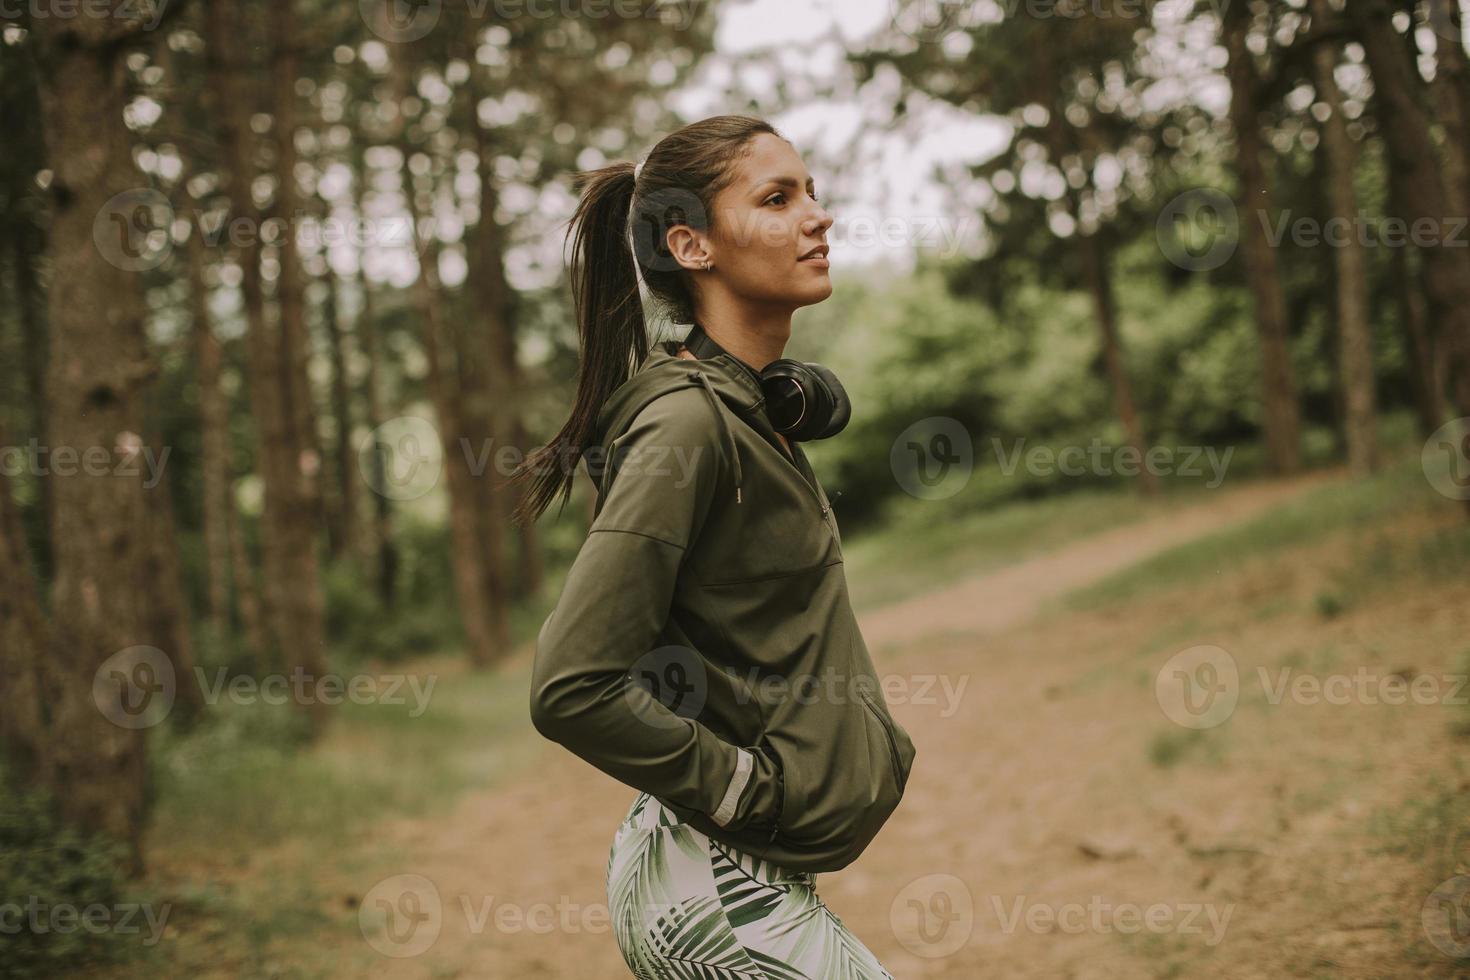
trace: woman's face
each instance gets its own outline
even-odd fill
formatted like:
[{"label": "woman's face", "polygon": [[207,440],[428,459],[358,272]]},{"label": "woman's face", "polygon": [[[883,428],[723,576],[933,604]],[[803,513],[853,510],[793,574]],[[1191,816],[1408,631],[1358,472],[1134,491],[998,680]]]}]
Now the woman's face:
[{"label": "woman's face", "polygon": [[713,268],[694,272],[697,289],[722,289],[740,301],[760,306],[791,309],[820,302],[831,294],[832,286],[828,269],[826,233],[834,220],[816,198],[814,183],[795,150],[785,139],[763,132],[753,137],[729,184],[719,192],[713,203],[712,228],[705,245]]}]

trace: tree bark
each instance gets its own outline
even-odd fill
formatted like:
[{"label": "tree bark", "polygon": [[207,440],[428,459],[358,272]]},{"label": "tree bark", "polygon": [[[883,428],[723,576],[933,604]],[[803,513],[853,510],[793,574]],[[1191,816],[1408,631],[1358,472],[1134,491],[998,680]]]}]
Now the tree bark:
[{"label": "tree bark", "polygon": [[141,579],[148,551],[140,460],[142,395],[155,370],[145,348],[143,282],[93,243],[93,225],[98,216],[116,211],[115,196],[143,185],[132,163],[130,135],[121,115],[129,97],[121,33],[136,29],[131,21],[96,17],[49,18],[32,20],[41,65],[43,130],[53,177],[51,188],[48,399],[48,449],[57,453],[103,454],[114,464],[101,469],[79,465],[62,473],[59,459],[52,479],[54,568],[50,660],[56,682],[45,705],[51,717],[40,776],[67,822],[126,843],[134,870],[142,869],[141,833],[145,817],[147,771],[143,730],[115,723],[102,709],[130,695],[102,671],[105,661],[140,641],[150,600]]},{"label": "tree bark", "polygon": [[[1321,157],[1326,174],[1331,218],[1336,218],[1348,230],[1341,243],[1331,243],[1335,274],[1339,361],[1349,467],[1359,477],[1376,470],[1378,459],[1376,424],[1376,383],[1368,309],[1367,266],[1363,243],[1354,230],[1358,207],[1353,178],[1357,153],[1347,128],[1342,96],[1333,77],[1338,56],[1336,46],[1320,42],[1312,52],[1314,81],[1320,98],[1328,105],[1331,113],[1322,125]],[[1329,18],[1327,0],[1312,0],[1313,15],[1325,21]]]},{"label": "tree bark", "polygon": [[[493,403],[489,407],[498,423],[495,427],[503,443],[527,450],[529,438],[520,410],[523,379],[518,357],[513,294],[505,274],[505,245],[503,233],[494,216],[499,197],[493,167],[494,148],[474,112],[482,94],[476,83],[478,77],[473,68],[469,84],[469,99],[465,99],[465,127],[472,135],[480,187],[480,216],[471,240],[471,263],[478,273],[470,279],[476,290],[477,307],[484,324],[484,347],[492,372]],[[501,604],[508,606],[508,597],[524,598],[538,592],[544,572],[535,522],[528,522],[515,530],[516,550],[509,590],[502,589]],[[529,485],[521,483],[512,488],[498,480],[492,489],[498,508],[498,524],[486,547],[492,547],[498,563],[502,561],[504,530]],[[504,638],[508,646],[508,615]]]},{"label": "tree bark", "polygon": [[353,422],[344,335],[339,318],[336,277],[329,267],[325,277],[327,293],[322,313],[328,341],[328,350],[332,368],[331,401],[335,422],[334,456],[335,499],[328,513],[329,537],[333,558],[356,555],[359,550],[357,529],[358,525],[357,480],[352,444]]},{"label": "tree bark", "polygon": [[[248,191],[254,172],[249,134],[253,104],[240,82],[244,69],[240,22],[233,4],[215,3],[208,5],[207,68],[223,152],[221,173],[236,218],[244,218],[255,231],[240,248],[241,290],[247,322],[248,377],[252,414],[257,426],[257,458],[262,477],[264,502],[261,526],[264,615],[274,647],[269,666],[300,671],[314,679],[324,673],[324,611],[316,548],[316,475],[320,464],[306,426],[311,414],[306,398],[304,322],[301,316],[299,274],[294,243],[294,146],[291,140],[295,61],[288,48],[274,68],[277,168],[281,176],[275,210],[288,224],[280,246],[279,329],[272,332],[266,318],[260,262],[261,217]],[[276,46],[293,40],[289,4],[271,10],[272,40]],[[318,698],[296,706],[308,716],[314,734],[321,730],[327,706]]]},{"label": "tree bark", "polygon": [[1263,432],[1269,469],[1278,474],[1294,473],[1300,466],[1300,421],[1294,368],[1291,361],[1285,304],[1276,259],[1258,213],[1268,206],[1269,192],[1262,157],[1262,144],[1257,124],[1256,99],[1260,81],[1246,44],[1250,23],[1249,4],[1231,3],[1224,8],[1223,23],[1231,96],[1229,114],[1236,136],[1236,161],[1240,184],[1238,205],[1241,245],[1247,280],[1253,296],[1260,345],[1263,401]]},{"label": "tree bark", "polygon": [[228,636],[230,623],[229,585],[230,571],[230,551],[227,513],[229,486],[228,436],[225,397],[220,385],[222,349],[213,332],[204,277],[204,246],[201,227],[193,227],[187,244],[190,282],[190,302],[196,376],[199,392],[202,493],[202,514],[207,570],[208,618],[214,638],[218,641]]},{"label": "tree bark", "polygon": [[200,391],[201,470],[203,489],[202,511],[208,576],[209,620],[216,642],[226,641],[233,622],[231,596],[246,644],[255,664],[259,665],[270,647],[264,635],[259,598],[250,557],[241,533],[236,512],[228,421],[229,405],[221,383],[224,350],[215,334],[204,276],[206,245],[200,225],[191,229],[188,246],[192,324],[197,384]]},{"label": "tree bark", "polygon": [[[419,270],[412,288],[415,305],[423,328],[423,339],[428,369],[428,385],[439,427],[448,484],[453,566],[457,600],[471,663],[478,667],[493,664],[499,653],[494,622],[487,556],[483,548],[480,489],[475,482],[487,480],[489,474],[473,472],[467,447],[480,450],[466,425],[459,385],[459,372],[449,359],[456,351],[456,345],[445,329],[438,276],[438,240],[432,233],[421,241],[418,230],[420,215],[408,163],[414,152],[406,122],[398,130],[398,145],[403,157],[403,195],[414,230]],[[393,60],[394,90],[402,105],[410,89],[410,69],[400,55]]]},{"label": "tree bark", "polygon": [[1434,112],[1444,127],[1443,170],[1446,193],[1454,214],[1464,216],[1470,197],[1470,72],[1467,68],[1465,47],[1451,40],[1449,33],[1456,37],[1462,36],[1462,23],[1458,0],[1428,0],[1428,14],[1436,28],[1435,75],[1429,86]]},{"label": "tree bark", "polygon": [[[47,331],[44,321],[44,308],[34,263],[35,257],[44,251],[44,237],[28,220],[22,220],[16,225],[12,241],[15,282],[15,302],[21,333],[27,394],[33,412],[31,431],[39,435],[47,431],[46,393],[45,380],[48,351]],[[43,475],[37,475],[35,479],[41,511],[49,528],[54,517],[50,481]],[[43,568],[50,567],[50,542],[42,541],[43,553],[39,556]]]},{"label": "tree bark", "polygon": [[[1465,215],[1452,207],[1455,196],[1447,191],[1430,134],[1430,119],[1420,102],[1425,87],[1391,21],[1390,8],[1365,0],[1347,7],[1374,82],[1380,124],[1404,213],[1399,215],[1412,230],[1416,221],[1427,221],[1442,235],[1447,235],[1453,218]],[[1435,319],[1441,324],[1440,335],[1448,351],[1453,383],[1452,399],[1459,415],[1470,415],[1470,298],[1463,287],[1470,281],[1470,249],[1436,242],[1420,248],[1426,294]]]},{"label": "tree bark", "polygon": [[[1426,438],[1438,429],[1446,419],[1442,396],[1443,380],[1436,372],[1436,357],[1419,276],[1410,261],[1412,254],[1406,247],[1390,249],[1390,272],[1399,313],[1399,324],[1409,361],[1408,365],[1416,417],[1421,434]],[[1396,194],[1396,178],[1390,173],[1389,185],[1391,201]],[[1400,214],[1402,209],[1391,204],[1389,211]]]},{"label": "tree bark", "polygon": [[1099,328],[1104,365],[1118,417],[1122,424],[1128,444],[1137,452],[1140,461],[1139,485],[1144,494],[1154,495],[1158,489],[1157,476],[1147,466],[1147,442],[1135,404],[1131,383],[1124,361],[1122,341],[1117,327],[1116,308],[1107,256],[1099,239],[1102,232],[1089,235],[1078,232],[1076,236],[1085,282],[1093,301],[1096,321]]},{"label": "tree bark", "polygon": [[[287,666],[316,679],[325,675],[325,614],[317,546],[322,512],[319,485],[321,458],[308,375],[309,345],[305,319],[304,288],[296,237],[303,209],[295,178],[297,155],[295,144],[296,84],[300,59],[294,0],[274,5],[267,19],[273,63],[271,91],[276,175],[274,214],[286,224],[277,249],[279,271],[275,286],[279,323],[272,369],[278,376],[277,389],[288,401],[284,420],[294,466],[282,467],[276,520],[270,523],[276,532],[266,540],[283,575],[267,580],[275,594],[270,606],[276,617],[278,639],[290,645]],[[307,714],[318,734],[326,721],[327,704],[318,697],[297,706]]]},{"label": "tree bark", "polygon": [[227,494],[224,513],[229,543],[235,603],[242,632],[254,666],[262,670],[270,648],[255,570],[245,539],[235,499],[232,479],[227,485]]},{"label": "tree bark", "polygon": [[[170,718],[186,727],[197,721],[204,708],[203,692],[195,677],[196,658],[188,608],[182,589],[173,501],[167,478],[166,466],[161,466],[157,483],[144,489],[144,509],[147,546],[140,583],[146,583],[153,599],[144,607],[144,629],[148,644],[166,652],[175,670],[175,701]],[[163,447],[163,440],[155,434],[149,441],[157,458]]]},{"label": "tree bark", "polygon": [[41,607],[37,582],[8,475],[0,467],[0,744],[11,780],[21,786],[37,781],[42,773],[49,731],[43,708],[54,686],[45,680],[50,645],[49,626]]},{"label": "tree bark", "polygon": [[[377,440],[378,430],[385,420],[380,382],[377,329],[373,291],[364,267],[364,252],[358,251],[358,285],[361,291],[361,303],[355,330],[365,361],[364,388],[368,427],[374,441],[371,451],[371,489],[372,519],[370,524],[371,550],[376,566],[376,587],[380,600],[388,607],[394,603],[396,588],[397,553],[392,530],[392,502],[385,492],[386,464],[381,444]],[[354,179],[355,206],[358,217],[365,220],[365,190],[368,166],[363,154],[358,152]]]}]

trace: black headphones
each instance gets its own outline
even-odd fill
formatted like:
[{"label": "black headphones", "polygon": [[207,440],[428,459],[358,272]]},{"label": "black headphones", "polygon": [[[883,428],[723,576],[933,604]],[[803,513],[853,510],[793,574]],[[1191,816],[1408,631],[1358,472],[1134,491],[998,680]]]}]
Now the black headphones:
[{"label": "black headphones", "polygon": [[[829,438],[840,432],[851,418],[851,403],[843,387],[831,370],[815,362],[803,362],[788,358],[774,360],[758,373],[749,365],[729,355],[758,378],[763,394],[766,414],[776,432],[795,442]],[[727,353],[696,322],[682,343],[699,359]]]}]

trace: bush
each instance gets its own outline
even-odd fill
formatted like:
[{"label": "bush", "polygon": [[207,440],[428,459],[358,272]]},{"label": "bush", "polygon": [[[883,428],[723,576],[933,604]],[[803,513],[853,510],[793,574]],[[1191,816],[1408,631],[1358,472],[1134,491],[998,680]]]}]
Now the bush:
[{"label": "bush", "polygon": [[406,519],[394,539],[400,556],[396,589],[392,604],[382,602],[369,578],[369,570],[348,559],[328,566],[324,579],[327,636],[334,655],[346,664],[372,658],[391,663],[457,646],[464,641],[455,599],[451,562],[451,544],[448,528]]},{"label": "bush", "polygon": [[[115,960],[120,949],[118,934],[84,928],[80,917],[89,906],[100,905],[116,912],[125,850],[111,841],[87,839],[58,823],[48,797],[35,791],[6,792],[0,802],[0,889],[3,973],[10,978],[53,977],[79,965]],[[53,913],[66,908],[68,920],[52,920]]]}]

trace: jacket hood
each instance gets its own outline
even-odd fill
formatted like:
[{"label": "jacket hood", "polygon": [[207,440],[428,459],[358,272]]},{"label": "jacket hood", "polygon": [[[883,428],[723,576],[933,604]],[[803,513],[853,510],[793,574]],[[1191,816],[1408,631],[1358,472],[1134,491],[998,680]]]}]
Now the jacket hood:
[{"label": "jacket hood", "polygon": [[[742,472],[737,444],[729,428],[726,413],[720,410],[719,400],[743,418],[763,409],[764,397],[757,372],[749,365],[727,353],[700,359],[681,358],[674,353],[681,346],[677,339],[654,344],[633,375],[611,394],[601,408],[593,436],[583,451],[588,472],[600,489],[609,445],[627,431],[636,416],[655,399],[682,388],[697,387],[703,391],[719,431],[721,441],[733,462],[737,503],[741,501]],[[594,448],[599,451],[589,456],[585,454]]]}]

